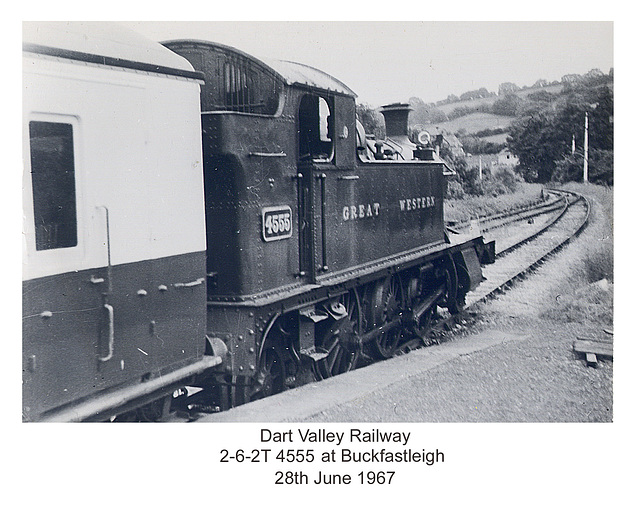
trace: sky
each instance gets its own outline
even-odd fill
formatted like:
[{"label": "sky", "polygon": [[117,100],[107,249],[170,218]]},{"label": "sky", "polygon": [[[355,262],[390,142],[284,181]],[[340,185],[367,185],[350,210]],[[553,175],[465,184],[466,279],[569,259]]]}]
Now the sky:
[{"label": "sky", "polygon": [[222,22],[146,21],[124,22],[120,23],[152,39],[160,41],[178,38],[189,38],[209,40],[233,46],[252,55],[300,62],[325,71],[342,81],[358,94],[358,101],[375,107],[416,96],[429,103],[483,87],[495,93],[502,82],[512,82],[520,86],[530,86],[538,79],[559,80],[563,75],[573,73],[583,74],[596,67],[606,73],[613,67],[613,22],[589,21],[552,21],[414,22],[390,21],[271,22],[227,21]]}]

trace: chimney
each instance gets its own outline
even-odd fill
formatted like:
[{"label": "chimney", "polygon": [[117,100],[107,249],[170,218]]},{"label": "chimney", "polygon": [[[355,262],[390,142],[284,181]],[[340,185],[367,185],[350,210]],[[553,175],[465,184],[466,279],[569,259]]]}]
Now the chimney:
[{"label": "chimney", "polygon": [[409,160],[413,159],[428,160],[433,160],[434,149],[421,146],[417,146],[410,140],[409,135],[408,117],[409,113],[412,109],[408,103],[394,103],[381,107],[381,112],[385,118],[386,136],[388,140],[393,142],[393,147],[403,160]]},{"label": "chimney", "polygon": [[408,137],[408,119],[409,113],[412,109],[408,103],[395,103],[387,105],[381,107],[381,112],[385,118],[386,136],[390,138],[403,138]]}]

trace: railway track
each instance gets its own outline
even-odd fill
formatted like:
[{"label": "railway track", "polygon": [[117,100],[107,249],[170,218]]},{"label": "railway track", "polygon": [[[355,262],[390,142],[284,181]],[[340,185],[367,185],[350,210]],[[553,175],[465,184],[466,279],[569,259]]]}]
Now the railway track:
[{"label": "railway track", "polygon": [[[523,278],[550,257],[559,251],[583,231],[589,221],[590,205],[586,198],[575,193],[557,190],[548,190],[550,199],[505,213],[481,218],[474,221],[455,225],[454,231],[479,227],[485,235],[491,231],[496,241],[496,263],[482,268],[485,279],[475,290],[467,294],[465,309],[459,314],[451,315],[446,311],[430,325],[430,330],[424,332],[422,338],[412,337],[398,347],[397,355],[440,342],[441,332],[454,329],[455,325],[470,318],[474,308],[479,304],[504,291],[518,280]],[[364,354],[358,365],[360,369],[377,361]],[[195,421],[199,417],[191,415],[188,421]],[[425,337],[431,340],[425,343]]]},{"label": "railway track", "polygon": [[542,215],[562,207],[564,203],[563,193],[557,190],[548,189],[542,191],[540,199],[525,205],[514,208],[494,214],[489,214],[477,215],[473,218],[457,222],[447,221],[447,225],[448,229],[454,232],[471,228],[475,225],[480,228],[485,232],[493,230],[514,222],[520,219],[526,219]]},{"label": "railway track", "polygon": [[[509,237],[507,242],[501,242],[497,239],[496,263],[483,269],[483,273],[486,279],[473,291],[467,295],[467,308],[490,298],[512,284],[540,265],[552,255],[560,250],[573,239],[581,233],[588,223],[590,212],[590,204],[586,198],[575,193],[553,190],[560,198],[562,203],[543,213],[551,215],[541,225],[531,231],[524,228],[522,233]],[[517,232],[524,217],[518,216],[513,223]]]}]

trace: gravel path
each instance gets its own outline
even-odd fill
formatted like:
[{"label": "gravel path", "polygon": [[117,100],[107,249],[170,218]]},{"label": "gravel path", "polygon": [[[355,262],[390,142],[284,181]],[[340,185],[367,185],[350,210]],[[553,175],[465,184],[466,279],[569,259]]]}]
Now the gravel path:
[{"label": "gravel path", "polygon": [[309,417],[306,421],[317,422],[581,422],[612,420],[613,377],[613,362],[600,362],[597,369],[585,367],[585,361],[575,357],[572,351],[574,332],[570,329],[546,329],[543,324],[529,323],[532,329],[508,328],[514,332],[525,334],[527,338],[498,345],[451,361],[362,398]]}]

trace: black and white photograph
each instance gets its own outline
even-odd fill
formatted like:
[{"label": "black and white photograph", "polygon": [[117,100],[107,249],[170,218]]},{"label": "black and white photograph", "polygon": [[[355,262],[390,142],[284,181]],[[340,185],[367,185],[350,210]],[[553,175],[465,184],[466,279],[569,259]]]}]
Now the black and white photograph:
[{"label": "black and white photograph", "polygon": [[[169,508],[182,504],[216,506],[288,501],[318,509],[349,494],[376,509],[397,503],[399,494],[456,508],[483,501],[499,508],[545,504],[594,508],[612,506],[629,476],[615,473],[631,415],[624,404],[638,384],[619,377],[632,361],[633,333],[618,319],[629,316],[634,267],[616,257],[616,328],[614,332],[614,97],[630,63],[618,56],[618,21],[608,12],[566,15],[567,21],[483,20],[383,21],[205,21],[189,6],[193,21],[17,21],[12,48],[22,41],[16,119],[22,125],[16,158],[21,198],[10,203],[20,229],[14,273],[20,279],[21,325],[11,339],[21,357],[20,380],[9,416],[26,451],[12,455],[24,470],[39,458],[33,476],[64,501],[66,478],[53,467],[68,459],[83,497],[67,506],[107,508],[131,494],[130,505]],[[628,161],[615,157],[618,181],[630,209]],[[430,18],[426,7],[404,11],[404,18]],[[623,223],[616,239],[637,233],[637,225]],[[95,489],[109,494],[108,501],[86,502]],[[632,117],[625,102],[615,113]],[[32,507],[47,504],[36,495]]]}]

